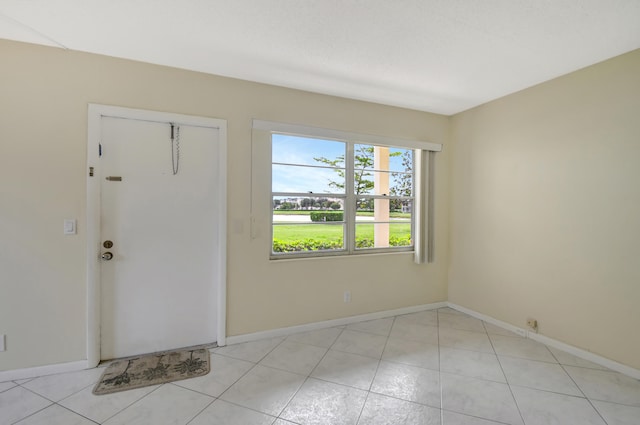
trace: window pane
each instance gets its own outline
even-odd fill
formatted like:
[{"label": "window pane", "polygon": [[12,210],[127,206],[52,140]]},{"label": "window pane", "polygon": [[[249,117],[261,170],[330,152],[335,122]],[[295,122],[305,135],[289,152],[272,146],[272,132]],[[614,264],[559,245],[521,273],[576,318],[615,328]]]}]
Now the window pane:
[{"label": "window pane", "polygon": [[411,222],[402,222],[380,223],[358,221],[356,225],[356,249],[396,247],[412,246],[411,233]]},{"label": "window pane", "polygon": [[370,145],[356,144],[354,146],[354,167],[356,174],[360,170],[374,170],[374,146]]},{"label": "window pane", "polygon": [[344,198],[334,197],[296,197],[274,196],[273,201],[273,253],[291,252],[339,250],[344,249]]},{"label": "window pane", "polygon": [[398,196],[409,197],[413,196],[413,174],[404,172],[390,172],[390,182],[389,187],[390,195],[394,196]]},{"label": "window pane", "polygon": [[412,196],[413,174],[413,151],[409,149],[390,148],[367,145],[354,145],[354,193],[358,195],[369,194],[403,196]]},{"label": "window pane", "polygon": [[[356,202],[356,221],[363,221],[371,220],[380,221],[394,221],[411,222],[412,214],[412,199],[401,199],[393,198],[387,199],[373,198],[369,197],[367,198],[359,198]],[[373,217],[377,215],[374,220]]]},{"label": "window pane", "polygon": [[[315,197],[298,197],[274,196],[272,206],[274,213],[273,222],[279,222],[283,221],[294,222],[329,221],[343,221],[344,198],[323,196]],[[339,220],[327,219],[327,215],[333,213],[341,218]],[[320,219],[324,216],[324,220]]]},{"label": "window pane", "polygon": [[272,134],[272,162],[277,163],[304,165],[339,167],[344,168],[344,163],[346,144],[343,142],[320,139],[278,134]]},{"label": "window pane", "polygon": [[344,250],[344,222],[330,222],[314,223],[310,222],[307,224],[274,224],[273,229],[273,245],[272,249],[274,253],[313,251]]},{"label": "window pane", "polygon": [[272,192],[317,193],[345,193],[345,188],[344,169],[335,169],[317,168],[301,166],[282,165],[272,164]]},{"label": "window pane", "polygon": [[[372,145],[354,144],[354,165],[355,169],[404,172],[412,172],[413,168],[413,150],[393,147],[381,147]],[[389,160],[381,163],[376,164],[375,160],[377,155],[388,156]]]},{"label": "window pane", "polygon": [[356,249],[412,246],[411,236],[412,228],[412,200],[402,199],[359,198],[357,202],[356,217]]},{"label": "window pane", "polygon": [[413,177],[412,173],[398,172],[374,171],[363,170],[361,175],[356,175],[355,195],[374,195],[395,196],[412,197]]}]

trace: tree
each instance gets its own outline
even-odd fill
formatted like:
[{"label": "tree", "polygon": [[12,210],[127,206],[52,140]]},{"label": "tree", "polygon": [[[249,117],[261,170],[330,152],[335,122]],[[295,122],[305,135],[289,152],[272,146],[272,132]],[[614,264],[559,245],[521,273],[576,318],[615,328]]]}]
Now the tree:
[{"label": "tree", "polygon": [[280,209],[285,210],[291,210],[298,209],[299,206],[297,202],[283,202],[280,207]]},{"label": "tree", "polygon": [[[367,145],[355,145],[356,147],[354,154],[354,192],[356,196],[366,194],[370,194],[374,188],[373,172],[374,162],[374,147]],[[411,196],[412,178],[413,158],[411,149],[403,152],[390,152],[390,157],[402,156],[402,162],[405,173],[390,173],[397,181],[396,186],[390,188],[389,195],[396,196]],[[341,181],[330,180],[328,185],[333,188],[345,190],[345,162],[344,155],[340,155],[334,159],[329,159],[325,157],[314,157],[314,160],[334,168],[335,173],[340,177]],[[373,202],[370,200],[359,200],[358,209],[373,209]],[[402,201],[398,200],[393,200],[390,204],[390,209],[402,209]]]},{"label": "tree", "polygon": [[[390,188],[390,195],[397,196],[410,197],[412,193],[413,180],[412,170],[413,172],[413,158],[412,151],[406,150],[401,154],[402,158],[402,164],[404,169],[404,173],[397,172],[391,173],[392,177],[396,180],[396,184]],[[404,201],[393,199],[390,204],[390,209],[395,210],[403,209],[402,208]]]},{"label": "tree", "polygon": [[327,198],[317,198],[316,200],[316,204],[318,208],[325,209],[327,209],[328,203],[329,202]]},{"label": "tree", "polygon": [[[373,177],[373,173],[370,171],[373,167],[374,161],[374,150],[373,146],[358,145],[354,154],[354,168],[355,194],[358,195],[368,193],[374,188],[374,181],[367,178]],[[329,181],[328,185],[333,188],[345,190],[345,162],[344,155],[340,155],[334,159],[330,159],[323,157],[314,158],[314,160],[334,168],[337,175],[341,178],[341,182],[333,180]]]},{"label": "tree", "polygon": [[314,202],[312,198],[302,198],[300,202],[301,208],[304,209],[309,209],[313,206]]}]

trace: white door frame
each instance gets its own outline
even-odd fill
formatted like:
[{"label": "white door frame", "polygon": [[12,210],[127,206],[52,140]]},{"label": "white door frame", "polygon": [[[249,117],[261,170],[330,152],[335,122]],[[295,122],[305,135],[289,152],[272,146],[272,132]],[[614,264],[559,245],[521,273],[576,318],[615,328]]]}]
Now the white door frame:
[{"label": "white door frame", "polygon": [[94,104],[89,104],[88,109],[87,176],[87,287],[87,362],[89,368],[97,366],[100,360],[101,283],[100,278],[100,255],[101,173],[98,148],[101,140],[102,117],[111,117],[187,125],[210,127],[218,129],[218,136],[217,156],[222,159],[218,165],[218,178],[219,186],[216,191],[217,195],[218,238],[217,245],[218,258],[213,259],[217,271],[218,291],[217,308],[218,312],[217,325],[217,342],[220,347],[226,344],[226,239],[227,222],[226,199],[227,175],[226,163],[227,141],[227,120],[203,117]]}]

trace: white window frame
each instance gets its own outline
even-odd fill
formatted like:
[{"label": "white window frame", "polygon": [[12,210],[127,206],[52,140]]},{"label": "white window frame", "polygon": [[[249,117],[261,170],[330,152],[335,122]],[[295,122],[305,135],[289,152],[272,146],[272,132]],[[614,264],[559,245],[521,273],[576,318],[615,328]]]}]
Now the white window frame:
[{"label": "white window frame", "polygon": [[[433,262],[433,172],[435,153],[442,150],[442,145],[436,143],[401,139],[347,132],[336,130],[259,120],[253,120],[253,131],[269,133],[268,158],[262,160],[268,161],[269,201],[269,210],[272,211],[273,195],[271,181],[271,142],[273,134],[285,134],[308,138],[346,142],[345,162],[346,172],[345,178],[346,188],[344,196],[345,200],[344,217],[345,226],[344,249],[317,251],[303,251],[291,253],[273,253],[273,214],[269,220],[269,251],[271,259],[291,259],[336,256],[405,252],[413,252],[415,263]],[[355,194],[349,184],[354,181],[353,170],[354,155],[353,148],[355,144],[361,144],[414,150],[412,236],[413,246],[402,247],[355,249]],[[311,196],[323,196],[315,193]],[[259,168],[266,169],[266,164]],[[266,152],[263,146],[261,152]]]}]

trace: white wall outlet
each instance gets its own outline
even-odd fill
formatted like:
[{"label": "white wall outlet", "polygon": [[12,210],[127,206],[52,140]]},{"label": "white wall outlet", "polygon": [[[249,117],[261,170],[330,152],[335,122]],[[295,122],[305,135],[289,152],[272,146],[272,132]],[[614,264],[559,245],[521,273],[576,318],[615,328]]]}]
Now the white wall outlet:
[{"label": "white wall outlet", "polygon": [[6,335],[2,334],[1,336],[0,334],[0,352],[5,351],[6,351]]},{"label": "white wall outlet", "polygon": [[76,234],[76,220],[74,219],[64,219],[63,231],[65,235],[72,235]]},{"label": "white wall outlet", "polygon": [[351,292],[349,291],[345,291],[344,294],[344,303],[350,303],[351,301]]},{"label": "white wall outlet", "polygon": [[532,330],[536,332],[537,332],[538,328],[538,323],[536,319],[529,318],[528,320],[527,318],[527,326]]}]

